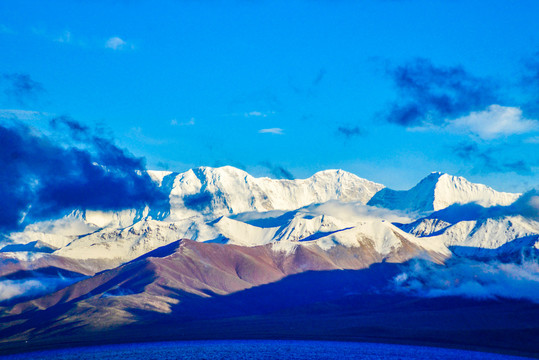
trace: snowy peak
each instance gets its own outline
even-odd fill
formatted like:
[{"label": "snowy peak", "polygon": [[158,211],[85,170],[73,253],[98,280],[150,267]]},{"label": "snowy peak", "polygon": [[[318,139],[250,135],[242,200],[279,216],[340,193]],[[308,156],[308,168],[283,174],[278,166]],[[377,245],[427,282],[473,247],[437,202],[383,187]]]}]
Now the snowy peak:
[{"label": "snowy peak", "polygon": [[508,205],[514,202],[521,195],[510,193],[500,192],[481,184],[475,184],[470,182],[464,178],[443,173],[437,172],[433,172],[422,180],[410,190],[400,191],[384,188],[372,197],[368,204],[374,206],[397,210],[401,210],[421,213],[425,213],[442,209],[454,204],[476,203],[482,206],[486,207],[498,205]]},{"label": "snowy peak", "polygon": [[441,174],[438,179],[435,189],[433,210],[439,210],[447,207],[455,203],[462,204],[474,202],[484,207],[488,207],[498,205],[506,206],[514,202],[520,195],[511,193],[499,192],[482,184],[474,184],[462,177],[453,176],[446,174]]},{"label": "snowy peak", "polygon": [[340,170],[332,170],[319,172],[307,179],[289,180],[279,180],[267,178],[256,178],[241,170],[228,166],[217,168],[201,167],[176,175],[170,191],[171,220],[183,219],[198,214],[215,217],[252,211],[293,210],[310,204],[326,202],[330,200],[353,201],[358,201],[364,204],[377,192],[382,189],[382,185],[360,178],[350,173]]},{"label": "snowy peak", "polygon": [[[10,245],[44,244],[58,256],[79,259],[104,259],[118,264],[181,238],[187,238],[200,242],[218,242],[250,247],[270,244],[288,252],[299,246],[314,244],[328,250],[337,245],[353,247],[371,244],[374,252],[385,255],[403,248],[409,243],[419,248],[445,254],[448,247],[468,241],[473,230],[461,224],[477,219],[468,219],[473,209],[486,206],[511,204],[520,195],[498,192],[486,186],[472,183],[463,178],[441,173],[431,173],[410,190],[396,191],[341,170],[321,171],[306,179],[284,180],[254,177],[242,170],[227,166],[219,168],[201,167],[181,173],[165,172],[149,172],[152,178],[169,197],[169,204],[164,208],[133,209],[115,212],[77,211],[65,218],[33,224],[23,232],[10,234],[0,245],[15,249]],[[539,233],[539,224],[530,222],[528,233],[521,230],[504,233],[500,230],[491,233],[504,235],[500,243],[510,242],[517,236],[528,236]],[[472,246],[489,247],[487,232]],[[458,213],[455,222],[440,216],[442,212],[449,214],[455,207]],[[402,212],[387,209],[404,210],[417,213],[404,216]],[[419,215],[424,216],[441,209],[445,210],[418,220]],[[434,238],[444,234],[448,236]]]}]

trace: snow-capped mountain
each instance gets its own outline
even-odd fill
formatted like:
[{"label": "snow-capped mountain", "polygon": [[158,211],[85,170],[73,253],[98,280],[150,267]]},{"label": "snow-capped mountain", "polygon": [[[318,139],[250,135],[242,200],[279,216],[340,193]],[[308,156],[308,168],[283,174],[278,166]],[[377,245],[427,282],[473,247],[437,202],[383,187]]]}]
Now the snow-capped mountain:
[{"label": "snow-capped mountain", "polygon": [[[241,170],[228,166],[218,168],[204,167],[190,170],[182,174],[162,173],[161,187],[170,187],[170,215],[168,219],[172,221],[182,219],[194,214],[202,214],[213,218],[225,215],[241,213],[251,211],[292,210],[314,203],[322,203],[330,200],[357,201],[365,204],[384,186],[358,177],[350,173],[340,170],[330,170],[318,172],[308,179],[292,180],[278,180],[267,178],[256,178]],[[157,178],[157,174],[153,173],[152,177]]]},{"label": "snow-capped mountain", "polygon": [[324,249],[329,249],[335,246],[344,246],[350,248],[370,245],[379,255],[384,256],[403,247],[405,242],[412,243],[426,251],[432,251],[447,257],[451,252],[439,243],[426,241],[405,232],[400,229],[387,220],[400,220],[407,219],[389,212],[382,214],[377,210],[357,202],[347,203],[334,201],[320,205],[313,205],[287,212],[273,212],[257,213],[256,219],[252,219],[252,213],[244,213],[231,217],[223,216],[211,221],[205,220],[203,216],[196,216],[178,221],[161,221],[146,219],[124,228],[107,227],[74,240],[69,244],[57,250],[55,255],[79,259],[106,259],[111,263],[118,265],[142,255],[154,249],[168,244],[180,238],[188,238],[196,241],[238,245],[251,247],[272,244],[277,251],[293,253],[297,247],[315,244]]},{"label": "snow-capped mountain", "polygon": [[[170,200],[144,208],[102,212],[79,209],[61,218],[30,224],[23,231],[2,235],[0,246],[0,338],[32,339],[46,337],[60,329],[97,329],[101,331],[180,311],[184,316],[208,310],[206,298],[239,295],[239,309],[248,308],[254,299],[264,304],[258,308],[265,313],[275,299],[270,290],[267,300],[258,296],[241,300],[241,293],[273,284],[284,294],[297,294],[296,286],[302,286],[313,302],[335,296],[347,303],[350,296],[374,286],[375,298],[389,291],[385,304],[393,304],[395,294],[404,289],[410,293],[450,294],[453,285],[492,296],[488,289],[495,288],[495,293],[512,298],[539,299],[539,295],[529,294],[528,289],[539,281],[539,196],[534,191],[523,195],[498,192],[484,185],[470,183],[466,179],[433,172],[409,191],[395,191],[340,170],[322,171],[307,179],[281,180],[253,177],[238,168],[197,168],[183,173],[151,171],[150,176]],[[318,291],[319,280],[304,282],[311,276],[331,284],[327,292]],[[287,279],[304,274],[292,281],[293,287],[288,288]],[[214,308],[213,316],[230,308]],[[424,279],[438,278],[439,273],[442,280],[430,282]],[[174,327],[183,322],[173,318]],[[44,321],[36,327],[36,317]],[[186,303],[197,307],[192,312]],[[508,283],[513,287],[501,292]],[[431,264],[423,269],[421,262]]]},{"label": "snow-capped mountain", "polygon": [[500,192],[481,184],[474,184],[462,177],[453,176],[438,172],[434,172],[423,179],[415,186],[409,190],[401,191],[394,190],[387,188],[382,189],[369,200],[368,205],[398,210],[410,211],[424,214],[430,212],[443,209],[453,204],[464,204],[474,202],[482,206],[486,207],[498,205],[508,205],[514,202],[521,195],[519,194]]},{"label": "snow-capped mountain", "polygon": [[246,212],[261,212],[275,210],[294,210],[310,204],[327,202],[331,200],[354,201],[366,204],[384,186],[361,178],[344,170],[328,170],[319,172],[306,179],[287,180],[283,179],[271,179],[266,177],[256,178],[244,171],[230,166],[218,167],[220,168],[202,167],[189,170],[183,173],[177,173],[166,171],[148,171],[150,176],[170,200],[165,204],[154,204],[152,208],[134,209],[112,212],[94,211],[82,209],[73,213],[70,217],[76,217],[88,223],[101,227],[112,227],[123,228],[150,217],[155,220],[176,221],[201,216],[210,220],[221,216]]},{"label": "snow-capped mountain", "polygon": [[[430,217],[417,220],[407,217],[415,211],[423,213],[430,209],[442,209],[452,204],[477,203],[486,206],[511,204],[520,194],[501,193],[483,185],[470,183],[466,179],[434,172],[409,191],[394,191],[341,170],[322,171],[307,179],[293,180],[278,180],[266,178],[256,178],[241,170],[227,166],[220,168],[203,167],[182,173],[150,171],[152,178],[169,197],[170,203],[161,207],[108,212],[78,210],[61,219],[31,224],[22,232],[10,234],[2,243],[1,251],[6,252],[15,249],[29,253],[46,252],[63,257],[82,260],[104,260],[107,268],[118,265],[182,238],[186,238],[201,242],[212,242],[251,246],[273,244],[276,250],[291,252],[298,246],[315,243],[325,250],[337,245],[356,247],[369,241],[378,253],[384,254],[403,246],[403,239],[425,249],[446,255],[451,254],[447,247],[463,243],[480,248],[493,248],[492,240],[487,236],[470,238],[478,231],[462,231],[455,233],[455,229],[462,226],[443,218]],[[536,222],[526,226],[527,231],[508,231],[505,237],[494,240],[500,246],[524,234],[539,233]],[[446,232],[442,239],[431,237]],[[407,210],[407,214],[387,209]],[[499,220],[494,219],[490,221],[497,224]],[[506,224],[510,229],[513,222]]]},{"label": "snow-capped mountain", "polygon": [[536,218],[532,218],[516,213],[510,206],[485,208],[475,204],[457,205],[435,212],[430,215],[407,224],[396,224],[400,229],[416,236],[446,245],[454,254],[465,256],[496,257],[505,256],[513,256],[516,260],[520,260],[532,257],[539,253],[539,222]]}]

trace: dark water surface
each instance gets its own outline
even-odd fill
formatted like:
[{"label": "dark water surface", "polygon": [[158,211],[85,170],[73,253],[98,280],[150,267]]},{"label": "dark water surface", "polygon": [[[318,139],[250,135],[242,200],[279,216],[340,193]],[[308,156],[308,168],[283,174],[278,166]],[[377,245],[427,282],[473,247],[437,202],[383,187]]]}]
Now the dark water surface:
[{"label": "dark water surface", "polygon": [[384,344],[343,342],[307,341],[267,341],[247,340],[229,341],[192,341],[145,343],[101,346],[85,347],[57,350],[36,352],[0,357],[4,359],[33,359],[50,359],[61,360],[84,359],[135,359],[140,360],[191,359],[349,359],[403,360],[424,359],[434,360],[441,359],[456,359],[461,360],[476,359],[495,360],[524,359],[519,357],[459,350],[412,346]]}]

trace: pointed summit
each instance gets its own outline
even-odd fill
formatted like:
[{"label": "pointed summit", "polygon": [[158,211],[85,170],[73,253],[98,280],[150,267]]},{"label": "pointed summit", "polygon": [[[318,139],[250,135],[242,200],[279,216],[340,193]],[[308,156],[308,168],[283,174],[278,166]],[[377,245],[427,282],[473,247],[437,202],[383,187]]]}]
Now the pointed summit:
[{"label": "pointed summit", "polygon": [[497,205],[508,205],[515,201],[520,194],[498,192],[491,188],[481,184],[474,184],[462,177],[454,176],[445,173],[437,172],[432,172],[415,186],[409,190],[400,191],[387,188],[381,190],[371,198],[367,205],[369,205],[391,209],[424,213],[443,209],[453,204],[477,203],[482,206],[487,207]]},{"label": "pointed summit", "polygon": [[293,210],[310,204],[326,202],[330,200],[351,201],[357,201],[364,204],[384,186],[361,178],[342,170],[330,170],[319,172],[306,179],[284,180],[285,179],[255,178],[244,171],[230,166],[216,168],[206,167],[194,169],[177,175],[170,193],[171,211],[171,220],[184,219],[197,213],[207,215],[214,218],[219,216],[254,211]]}]

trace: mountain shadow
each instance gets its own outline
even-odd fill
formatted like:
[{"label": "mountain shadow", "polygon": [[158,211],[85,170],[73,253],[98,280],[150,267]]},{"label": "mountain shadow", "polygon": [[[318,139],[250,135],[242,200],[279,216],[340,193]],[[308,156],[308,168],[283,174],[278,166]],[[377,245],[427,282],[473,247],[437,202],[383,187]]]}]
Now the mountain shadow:
[{"label": "mountain shadow", "polygon": [[45,297],[15,307],[1,317],[0,338],[11,340],[0,344],[0,353],[16,352],[59,347],[113,343],[177,340],[227,339],[297,339],[386,342],[451,347],[533,356],[539,356],[539,304],[528,301],[503,298],[476,299],[453,296],[433,297],[417,296],[414,292],[398,290],[394,279],[417,260],[404,261],[397,257],[390,261],[373,257],[370,248],[358,249],[335,248],[329,251],[302,249],[293,254],[275,252],[268,247],[247,248],[233,245],[206,244],[183,240],[165,246],[121,266],[98,274]]}]

